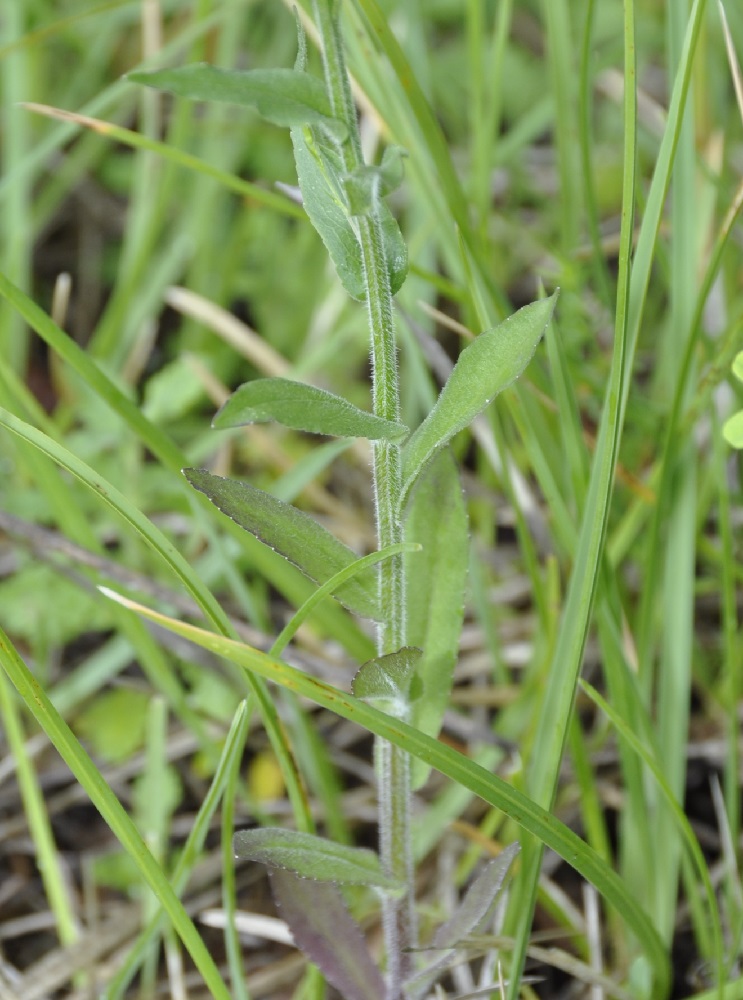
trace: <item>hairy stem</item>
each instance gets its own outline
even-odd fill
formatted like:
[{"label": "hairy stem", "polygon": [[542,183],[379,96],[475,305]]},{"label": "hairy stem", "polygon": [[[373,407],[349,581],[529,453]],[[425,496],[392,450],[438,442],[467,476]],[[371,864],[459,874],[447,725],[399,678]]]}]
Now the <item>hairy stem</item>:
[{"label": "hairy stem", "polygon": [[[416,944],[413,868],[410,829],[410,767],[407,753],[380,739],[376,744],[381,862],[386,871],[409,886],[405,899],[385,901],[384,925],[387,960],[387,1000],[399,1000],[402,994],[402,983],[410,968],[409,948]],[[379,213],[379,196],[373,197],[371,211],[355,219],[364,268],[373,372],[373,408],[376,415],[392,421],[399,420],[399,403],[396,350],[390,282]],[[343,56],[338,0],[314,0],[315,19],[321,36],[325,74],[333,114],[348,126],[348,137],[339,150],[346,173],[350,174],[363,165],[357,118]],[[382,442],[374,443],[373,470],[378,547],[382,548],[402,541],[403,531],[399,516],[401,485],[400,449],[396,443]],[[379,655],[397,650],[406,642],[405,579],[401,556],[387,560],[380,566],[379,583],[381,621],[376,642]]]}]

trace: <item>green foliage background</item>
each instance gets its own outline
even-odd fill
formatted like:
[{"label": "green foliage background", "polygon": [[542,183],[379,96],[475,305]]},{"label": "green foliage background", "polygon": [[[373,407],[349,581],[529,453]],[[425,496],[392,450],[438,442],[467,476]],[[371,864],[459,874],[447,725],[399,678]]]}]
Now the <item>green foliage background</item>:
[{"label": "green foliage background", "polygon": [[[354,2],[344,4],[349,60],[369,149],[397,143],[407,151],[404,186],[389,200],[408,244],[412,273],[397,297],[404,421],[416,427],[429,411],[465,338],[430,311],[436,308],[475,334],[490,327],[545,289],[561,288],[559,313],[527,375],[453,444],[465,468],[472,531],[467,622],[486,667],[472,691],[465,647],[453,705],[517,751],[510,756],[472,740],[474,758],[537,801],[559,765],[542,727],[563,677],[555,652],[566,632],[566,597],[576,562],[616,333],[623,266],[630,275],[625,423],[584,673],[608,698],[613,723],[581,696],[553,811],[576,829],[654,925],[666,954],[687,932],[704,974],[694,987],[676,970],[677,996],[705,996],[717,961],[734,997],[743,918],[735,859],[740,845],[741,474],[719,429],[741,387],[728,373],[740,346],[743,303],[739,242],[742,131],[716,5],[635,2],[639,126],[629,152],[636,165],[636,219],[631,272],[617,242],[624,186],[623,6],[618,0]],[[228,389],[265,374],[308,380],[369,409],[366,317],[337,281],[321,242],[294,202],[274,186],[296,184],[290,137],[242,108],[179,101],[132,85],[125,73],[203,60],[225,68],[292,66],[297,45],[293,16],[281,2],[60,3],[4,0],[0,52],[3,104],[0,194],[0,405],[0,506],[4,567],[0,580],[3,665],[17,681],[22,658],[103,772],[125,752],[139,754],[134,772],[169,793],[137,798],[134,820],[174,885],[186,884],[178,810],[203,805],[190,844],[197,858],[221,791],[235,788],[238,820],[271,814],[236,778],[246,735],[252,751],[265,748],[264,724],[281,762],[279,726],[236,707],[246,693],[243,674],[168,642],[93,589],[102,583],[175,616],[232,628],[209,591],[263,649],[313,588],[284,561],[201,504],[178,470],[202,466],[241,477],[318,516],[359,552],[373,546],[367,452],[273,428],[214,432],[209,422]],[[344,814],[341,779],[314,728],[318,717],[285,695],[250,695],[280,705],[313,804],[320,803],[334,840],[353,841],[359,825]],[[297,656],[308,674],[325,662],[342,690],[374,648],[369,631],[328,600],[315,609]],[[79,936],[75,904],[65,892],[38,783],[55,757],[47,751],[18,772],[17,810],[28,816],[61,944]],[[463,769],[460,783],[432,784],[415,838],[422,859],[462,817],[501,844],[524,836],[503,810],[477,811]],[[632,996],[658,996],[664,969],[609,906],[601,915],[607,972]],[[720,860],[714,921],[705,906],[686,827],[661,790],[685,804],[688,758],[700,756],[703,739],[717,741],[703,776],[707,814],[688,810],[710,865]],[[2,688],[3,727],[17,762],[34,732],[32,687],[21,702]],[[537,906],[575,939],[578,958],[590,957],[583,915],[543,881]],[[179,734],[189,734],[194,749],[180,770],[205,793],[194,806],[169,768],[167,746]],[[671,149],[672,93],[688,71],[686,113]],[[732,47],[743,53],[743,12],[728,4]],[[513,903],[504,929],[526,947],[528,934]],[[128,974],[153,945],[152,929],[132,949]],[[301,827],[301,794],[289,776],[286,792]],[[475,862],[475,847],[462,855],[457,876],[463,883]],[[238,948],[229,935],[226,948],[238,992]],[[61,117],[48,106],[94,118],[98,124]],[[231,863],[227,838],[222,868],[229,895]],[[71,737],[44,719],[57,747]],[[724,932],[724,955],[715,954],[716,919]],[[140,714],[122,738],[121,713]],[[683,40],[695,25],[693,61]],[[58,277],[71,275],[69,305]],[[235,330],[220,309],[249,325]],[[123,995],[124,973],[110,995]]]}]

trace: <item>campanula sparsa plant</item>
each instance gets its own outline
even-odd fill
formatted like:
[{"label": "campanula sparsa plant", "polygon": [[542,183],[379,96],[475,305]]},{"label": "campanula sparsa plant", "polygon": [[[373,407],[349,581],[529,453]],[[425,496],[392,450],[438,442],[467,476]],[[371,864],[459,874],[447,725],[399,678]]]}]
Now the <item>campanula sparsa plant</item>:
[{"label": "campanula sparsa plant", "polygon": [[[217,429],[271,420],[313,434],[368,438],[373,448],[373,478],[378,554],[372,567],[308,514],[244,482],[221,478],[203,469],[184,469],[188,481],[221,511],[286,558],[352,612],[376,623],[377,656],[358,669],[351,688],[357,697],[428,734],[437,736],[449,697],[462,623],[468,557],[468,521],[458,470],[448,446],[452,438],[524,371],[553,313],[555,296],[527,306],[497,327],[481,334],[462,352],[433,409],[414,431],[401,422],[393,301],[407,274],[407,250],[398,226],[383,198],[403,179],[402,151],[389,147],[378,165],[364,163],[357,117],[343,55],[339,0],[314,0],[314,15],[322,50],[324,78],[308,73],[305,36],[298,19],[298,55],[293,69],[225,71],[204,64],[131,76],[133,80],[186,98],[253,106],[266,120],[290,130],[303,206],[325,245],[345,290],[367,308],[372,366],[372,412],[366,412],[324,389],[282,378],[260,378],[241,386],[216,415]],[[425,996],[450,964],[459,943],[487,923],[519,845],[511,845],[475,879],[455,914],[438,929],[429,945],[435,958],[420,960],[411,840],[410,792],[426,779],[426,768],[401,748],[378,737],[375,749],[378,796],[379,853],[335,844],[307,832],[266,828],[236,834],[235,854],[267,865],[275,897],[298,945],[347,1000],[416,1000]],[[385,943],[384,975],[373,961],[339,887],[357,884],[375,889],[381,898]]]}]

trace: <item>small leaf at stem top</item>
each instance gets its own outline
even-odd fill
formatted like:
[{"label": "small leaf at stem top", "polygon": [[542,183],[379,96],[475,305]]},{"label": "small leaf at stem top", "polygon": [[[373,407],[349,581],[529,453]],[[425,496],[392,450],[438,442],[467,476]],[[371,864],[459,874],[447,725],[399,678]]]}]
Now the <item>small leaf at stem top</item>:
[{"label": "small leaf at stem top", "polygon": [[235,391],[214,417],[212,427],[220,429],[273,420],[293,429],[319,434],[343,437],[359,437],[371,440],[399,440],[408,434],[408,428],[403,424],[389,421],[357,408],[343,398],[329,392],[307,384],[277,377],[255,380],[244,384]]}]

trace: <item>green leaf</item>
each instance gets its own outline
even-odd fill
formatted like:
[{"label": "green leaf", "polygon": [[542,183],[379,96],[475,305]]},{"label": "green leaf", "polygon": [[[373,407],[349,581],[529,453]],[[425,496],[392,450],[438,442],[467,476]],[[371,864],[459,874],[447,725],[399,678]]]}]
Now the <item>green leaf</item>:
[{"label": "green leaf", "polygon": [[334,843],[328,840],[308,833],[280,828],[265,827],[236,833],[233,840],[234,856],[290,871],[301,877],[337,884],[363,885],[395,893],[403,892],[405,887],[382,872],[378,857],[373,851]]},{"label": "green leaf", "polygon": [[334,885],[303,880],[283,870],[274,868],[269,870],[272,891],[279,911],[291,930],[296,945],[321,971],[323,975],[345,1000],[378,1000],[385,996],[385,983],[368,950],[361,929],[350,913],[338,889]]},{"label": "green leaf", "polygon": [[352,688],[354,695],[397,718],[408,719],[410,705],[420,694],[420,682],[416,675],[416,666],[422,655],[422,651],[414,647],[403,647],[395,652],[372,659],[363,664],[353,679]]},{"label": "green leaf", "polygon": [[743,449],[743,411],[739,411],[730,417],[724,424],[722,429],[724,437],[728,444],[737,449]]},{"label": "green leaf", "polygon": [[408,429],[405,425],[381,418],[357,408],[341,397],[307,384],[276,377],[256,380],[241,385],[231,396],[214,417],[212,426],[218,429],[274,420],[288,427],[312,433],[342,437],[361,437],[373,440],[399,440],[407,435]]},{"label": "green leaf", "polygon": [[[468,567],[468,519],[456,465],[449,449],[445,449],[427,467],[417,484],[410,502],[405,527],[405,541],[420,543],[423,552],[406,555],[408,641],[424,650],[415,672],[422,682],[422,694],[413,707],[412,724],[425,733],[437,736],[448,704],[457,657],[464,610],[464,591]],[[413,787],[420,787],[426,780],[428,768],[417,760],[412,769]]]},{"label": "green leaf", "polygon": [[552,314],[556,300],[557,292],[550,297],[523,308],[493,329],[478,336],[461,354],[431,413],[410,437],[403,451],[403,503],[420,472],[432,455],[472,421],[495,397],[521,374],[532,357]]},{"label": "green leaf", "polygon": [[[356,561],[356,554],[336,538],[309,515],[263,491],[244,483],[220,477],[199,469],[184,469],[183,474],[192,486],[207,496],[216,507],[238,524],[297,566],[308,577],[320,585]],[[365,617],[376,618],[379,612],[376,588],[376,577],[371,573],[344,584],[334,596],[349,609]]]},{"label": "green leaf", "polygon": [[743,382],[743,351],[737,353],[733,361],[732,368],[732,373],[739,381]]},{"label": "green leaf", "polygon": [[253,107],[268,121],[280,126],[293,126],[313,123],[321,124],[339,139],[343,139],[347,131],[345,125],[333,117],[324,83],[319,79],[301,70],[280,68],[245,71],[225,70],[205,64],[197,64],[169,70],[131,73],[128,78],[134,82],[167,91],[177,96],[193,100],[222,102]]},{"label": "green leaf", "polygon": [[121,687],[98,695],[79,715],[76,725],[77,730],[91,747],[95,754],[105,761],[118,763],[129,757],[142,746],[145,733],[147,707],[150,697],[143,691]]},{"label": "green leaf", "polygon": [[[349,295],[360,301],[365,300],[366,290],[361,251],[344,189],[342,164],[335,153],[316,130],[293,128],[291,132],[297,173],[305,210],[326,247],[342,283]],[[384,203],[377,199],[377,210],[380,216],[392,295],[396,293],[402,285],[407,274],[407,249],[398,225]]]}]

